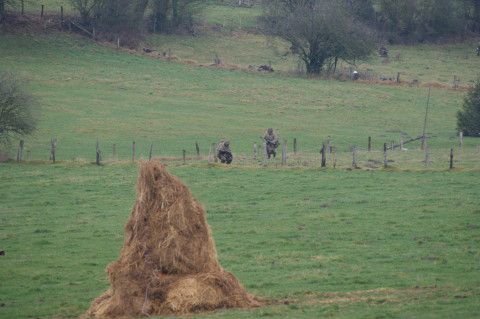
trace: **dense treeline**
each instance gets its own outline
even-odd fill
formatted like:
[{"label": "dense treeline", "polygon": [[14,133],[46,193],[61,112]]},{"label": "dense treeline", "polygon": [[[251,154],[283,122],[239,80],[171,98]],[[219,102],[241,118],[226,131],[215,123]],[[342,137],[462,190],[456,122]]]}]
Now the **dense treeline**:
[{"label": "dense treeline", "polygon": [[167,32],[179,29],[179,28],[188,29],[192,27],[192,16],[199,8],[199,4],[204,0],[95,0],[71,0],[73,6],[79,13],[83,24],[95,26],[100,31],[106,31],[110,33],[122,33],[137,34],[146,29],[156,32]]},{"label": "dense treeline", "polygon": [[[375,17],[369,16],[370,21],[376,25],[378,29],[384,32],[390,42],[402,42],[406,41],[421,42],[446,37],[464,35],[469,32],[480,32],[480,0],[378,0],[370,3],[371,8],[376,8],[375,13]],[[364,0],[359,0],[363,2],[369,2]]]},{"label": "dense treeline", "polygon": [[[331,7],[345,2],[358,21],[380,31],[391,42],[419,42],[441,38],[462,35],[472,32],[480,33],[480,0],[326,0],[263,0],[264,7],[269,9],[265,12],[271,16],[271,8],[281,3],[287,7],[303,7],[308,3],[313,4],[317,3],[326,4]],[[192,15],[199,10],[199,5],[208,0],[70,0],[80,16],[84,24],[95,25],[99,28],[115,32],[124,31],[137,32],[142,29],[158,32],[168,32],[180,28],[187,29],[192,27]],[[18,4],[21,0],[0,0],[0,20],[4,17],[6,4]],[[261,1],[252,1],[257,3]]]},{"label": "dense treeline", "polygon": [[372,51],[376,43],[387,41],[391,43],[414,43],[466,35],[480,32],[480,0],[325,0],[263,0],[263,14],[260,20],[261,26],[266,34],[280,37],[291,44],[290,51],[304,62],[307,73],[313,74],[334,71],[338,61],[342,60],[350,63],[368,56]]}]

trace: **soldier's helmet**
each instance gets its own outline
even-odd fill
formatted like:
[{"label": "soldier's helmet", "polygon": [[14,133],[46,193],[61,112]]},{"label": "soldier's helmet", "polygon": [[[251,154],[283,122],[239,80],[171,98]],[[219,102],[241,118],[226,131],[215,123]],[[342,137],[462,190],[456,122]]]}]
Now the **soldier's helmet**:
[{"label": "soldier's helmet", "polygon": [[273,128],[268,128],[267,131],[267,133],[271,135],[272,133],[273,135]]},{"label": "soldier's helmet", "polygon": [[227,140],[223,142],[223,143],[225,147],[229,147],[229,141]]}]

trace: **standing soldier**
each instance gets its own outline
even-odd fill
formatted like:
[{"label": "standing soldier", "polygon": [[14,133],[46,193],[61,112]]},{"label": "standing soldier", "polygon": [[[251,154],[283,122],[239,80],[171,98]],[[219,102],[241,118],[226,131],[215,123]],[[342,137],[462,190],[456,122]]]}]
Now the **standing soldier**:
[{"label": "standing soldier", "polygon": [[233,156],[231,151],[229,147],[229,141],[227,140],[223,140],[218,143],[217,150],[217,156],[220,160],[222,164],[223,163],[230,164],[233,160]]},{"label": "standing soldier", "polygon": [[268,128],[263,138],[265,138],[264,139],[266,143],[266,149],[267,155],[269,160],[272,154],[275,159],[276,155],[276,150],[279,145],[279,142],[277,137],[272,128]]},{"label": "standing soldier", "polygon": [[380,56],[383,57],[387,58],[388,56],[389,51],[388,48],[384,47],[386,46],[382,46],[378,49],[380,50],[378,51]]}]

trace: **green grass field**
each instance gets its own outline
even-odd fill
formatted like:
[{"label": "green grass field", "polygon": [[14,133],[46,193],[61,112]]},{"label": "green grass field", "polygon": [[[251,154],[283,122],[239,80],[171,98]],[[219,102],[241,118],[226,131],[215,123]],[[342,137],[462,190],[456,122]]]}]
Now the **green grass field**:
[{"label": "green grass field", "polygon": [[[204,14],[208,24],[229,21],[221,32],[206,31],[198,36],[152,36],[145,43],[161,50],[172,49],[173,55],[208,65],[216,52],[226,63],[242,65],[270,63],[282,73],[262,74],[181,64],[114,48],[66,33],[0,35],[0,68],[17,72],[27,80],[27,88],[38,98],[43,110],[36,133],[26,139],[25,163],[0,163],[0,249],[7,253],[0,257],[0,318],[74,318],[85,312],[91,300],[107,288],[105,266],[117,257],[123,241],[123,228],[135,199],[136,164],[130,164],[132,140],[137,142],[137,158],[147,158],[150,143],[154,143],[154,156],[181,157],[183,148],[191,158],[197,140],[203,157],[183,165],[178,161],[168,161],[170,171],[182,178],[205,206],[222,265],[236,275],[250,292],[271,301],[267,307],[251,310],[226,310],[198,316],[204,318],[322,318],[476,318],[480,316],[480,189],[480,151],[478,138],[466,138],[461,152],[458,146],[455,115],[466,92],[433,87],[428,129],[431,164],[426,168],[418,142],[406,145],[408,151],[389,152],[389,169],[382,169],[382,144],[421,134],[427,97],[427,87],[394,86],[310,79],[290,75],[296,63],[292,58],[279,58],[283,43],[277,41],[275,50],[262,36],[237,30],[234,22],[241,17],[245,26],[252,27],[259,9],[209,5]],[[401,52],[401,60],[384,64],[377,56],[359,67],[377,74],[393,75],[400,71],[404,80],[419,78],[422,84],[429,82],[449,83],[456,73],[464,84],[477,77],[480,61],[469,52],[472,42],[446,45],[392,46],[391,55]],[[252,147],[268,127],[274,127],[283,139],[288,139],[289,168],[282,168],[276,159],[265,168],[251,159]],[[208,146],[222,138],[230,139],[235,158],[231,167],[207,164]],[[328,138],[337,149],[337,169],[332,169],[332,155],[328,156],[328,169],[320,169],[318,150]],[[57,165],[48,164],[51,137],[58,138]],[[361,170],[351,170],[351,145],[361,148],[357,158]],[[106,164],[93,166],[97,138]],[[448,171],[448,151],[455,147],[455,170]],[[292,138],[298,138],[299,155],[292,155]],[[372,136],[374,151],[364,152],[368,136]],[[116,145],[118,161],[112,161],[112,144]],[[17,140],[9,152],[15,157]]]},{"label": "green grass field", "polygon": [[[480,219],[478,184],[479,173],[329,171],[311,170],[249,169],[194,166],[174,166],[169,169],[179,176],[190,186],[193,193],[205,206],[222,265],[236,274],[248,290],[275,303],[262,309],[225,311],[204,315],[210,317],[250,318],[255,317],[292,318],[334,317],[339,318],[425,318],[478,317],[480,297],[479,265]],[[0,318],[75,318],[87,309],[90,301],[108,287],[104,267],[117,257],[123,240],[123,227],[134,201],[135,165],[114,165],[99,167],[88,165],[26,165],[5,164],[0,166],[2,203],[0,207],[0,242],[7,255],[1,257]]]},{"label": "green grass field", "polygon": [[[172,54],[184,60],[192,60],[201,63],[212,63],[216,53],[225,64],[231,64],[246,68],[250,65],[270,64],[277,71],[294,74],[304,69],[303,64],[295,57],[288,54],[289,45],[279,39],[268,38],[260,34],[255,34],[244,32],[237,28],[235,32],[217,32],[209,30],[201,31],[200,35],[195,37],[187,35],[182,36],[156,35],[150,36],[145,39],[146,45],[157,49],[161,52],[171,50]],[[438,83],[452,87],[454,75],[460,78],[460,85],[469,86],[479,75],[480,60],[475,53],[476,42],[470,41],[465,43],[449,44],[427,44],[414,46],[398,45],[389,46],[390,52],[390,57],[388,61],[374,54],[369,60],[358,63],[356,70],[370,73],[373,78],[378,79],[382,76],[395,79],[398,71],[402,81],[410,83],[416,78],[421,84]],[[338,69],[344,69],[350,66],[341,63]],[[399,59],[394,58],[398,53]]]},{"label": "green grass field", "polygon": [[[106,159],[111,153],[112,144],[116,144],[118,157],[125,160],[131,158],[131,143],[136,140],[138,157],[146,156],[150,142],[154,143],[156,156],[181,156],[182,149],[187,149],[187,155],[192,155],[195,141],[200,143],[202,154],[207,154],[209,144],[225,137],[231,140],[234,152],[238,154],[251,154],[252,144],[259,141],[266,127],[275,127],[283,139],[298,139],[300,152],[317,155],[323,141],[329,137],[340,152],[347,152],[352,145],[365,148],[368,136],[372,136],[376,150],[381,149],[384,142],[421,134],[427,96],[427,88],[396,87],[345,82],[305,79],[279,75],[267,75],[177,64],[139,55],[134,55],[96,44],[84,39],[58,33],[48,36],[1,36],[0,55],[8,69],[14,70],[29,80],[29,88],[40,99],[43,109],[38,131],[26,140],[26,150],[32,160],[48,160],[50,139],[54,135],[58,140],[57,159],[91,161],[95,158],[95,146],[97,137]],[[461,104],[465,92],[433,88],[427,131],[432,137],[429,143],[432,150],[438,149],[445,156],[450,147],[458,145],[455,115]],[[474,154],[478,143],[475,138],[466,138],[465,149]]]}]

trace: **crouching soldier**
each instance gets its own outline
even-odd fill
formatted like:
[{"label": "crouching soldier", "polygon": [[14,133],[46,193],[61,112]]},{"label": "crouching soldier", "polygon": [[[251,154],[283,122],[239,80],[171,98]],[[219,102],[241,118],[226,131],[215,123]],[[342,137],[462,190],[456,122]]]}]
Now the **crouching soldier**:
[{"label": "crouching soldier", "polygon": [[276,156],[276,150],[279,146],[279,142],[277,137],[272,128],[268,128],[263,138],[264,138],[266,145],[266,149],[268,160],[273,155],[274,159]]},{"label": "crouching soldier", "polygon": [[219,160],[223,163],[230,164],[233,160],[233,156],[229,146],[229,141],[225,140],[226,141],[223,140],[218,144],[217,149],[217,156]]}]

